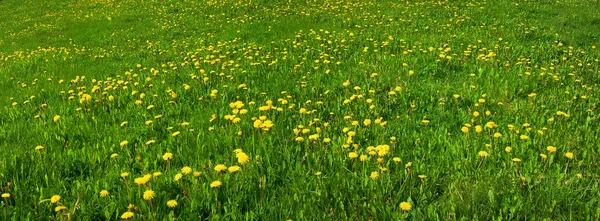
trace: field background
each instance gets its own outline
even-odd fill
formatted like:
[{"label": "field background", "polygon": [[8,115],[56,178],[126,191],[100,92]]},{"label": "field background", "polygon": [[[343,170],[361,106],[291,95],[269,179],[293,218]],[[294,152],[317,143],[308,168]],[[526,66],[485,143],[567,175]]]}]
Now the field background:
[{"label": "field background", "polygon": [[[0,159],[1,220],[116,220],[131,211],[134,220],[425,220],[596,220],[600,218],[599,112],[600,52],[600,4],[598,0],[462,1],[291,1],[103,0],[0,0]],[[241,167],[235,172],[214,170],[218,164]],[[151,201],[142,197],[148,189],[155,193]],[[400,203],[409,203],[412,208],[403,212]],[[179,203],[173,209],[166,205],[170,199]],[[62,196],[58,202],[48,201],[54,195]],[[148,174],[145,185],[135,183]],[[222,186],[212,187],[213,181],[221,181]],[[247,162],[235,150],[249,157]]]}]

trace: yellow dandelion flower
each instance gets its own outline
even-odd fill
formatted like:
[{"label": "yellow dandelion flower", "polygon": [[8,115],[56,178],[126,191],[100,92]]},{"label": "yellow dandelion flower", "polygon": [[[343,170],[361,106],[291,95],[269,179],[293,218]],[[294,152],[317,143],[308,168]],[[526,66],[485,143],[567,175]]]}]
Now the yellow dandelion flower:
[{"label": "yellow dandelion flower", "polygon": [[56,207],[55,208],[55,212],[59,212],[68,208],[65,206],[58,206]]},{"label": "yellow dandelion flower", "polygon": [[8,193],[4,193],[0,196],[3,198],[9,198],[11,195]]},{"label": "yellow dandelion flower", "polygon": [[553,146],[549,146],[546,148],[548,152],[553,153],[557,151],[557,148]]},{"label": "yellow dandelion flower", "polygon": [[547,155],[543,154],[540,154],[540,157],[543,159],[547,159]]},{"label": "yellow dandelion flower", "polygon": [[181,170],[184,175],[190,174],[192,171],[192,169],[190,167],[186,166],[181,169]]},{"label": "yellow dandelion flower", "polygon": [[512,161],[516,163],[522,162],[521,161],[521,159],[517,158],[513,158]]},{"label": "yellow dandelion flower", "polygon": [[574,156],[575,155],[571,152],[567,152],[566,154],[565,152],[565,157],[569,158],[567,159],[572,159]]},{"label": "yellow dandelion flower", "polygon": [[124,172],[120,174],[121,177],[125,179],[126,178],[130,175],[129,174],[128,172]]},{"label": "yellow dandelion flower", "polygon": [[214,170],[218,172],[222,172],[226,170],[228,168],[223,164],[219,164],[215,166],[214,169]]},{"label": "yellow dandelion flower", "polygon": [[355,152],[350,152],[348,156],[349,156],[349,158],[353,159],[358,157],[358,154]]},{"label": "yellow dandelion flower", "polygon": [[378,178],[379,176],[379,172],[375,171],[373,172],[371,172],[370,177],[370,178],[374,180]]},{"label": "yellow dandelion flower", "polygon": [[106,190],[102,190],[101,192],[100,190],[100,196],[104,198],[108,196],[109,194],[110,193]]},{"label": "yellow dandelion flower", "polygon": [[236,152],[236,157],[238,161],[238,163],[242,164],[242,165],[246,164],[249,160],[249,156],[243,152],[238,152],[237,154]]},{"label": "yellow dandelion flower", "polygon": [[146,190],[143,194],[143,198],[146,200],[152,200],[155,196],[155,192],[151,190]]},{"label": "yellow dandelion flower", "polygon": [[241,168],[238,166],[232,166],[228,168],[228,170],[231,174],[232,173],[239,171]]},{"label": "yellow dandelion flower", "polygon": [[489,153],[485,151],[479,151],[478,155],[481,157],[488,157],[489,155]]},{"label": "yellow dandelion flower", "polygon": [[125,141],[120,142],[120,146],[123,147],[127,145],[128,143],[129,142],[125,140]]},{"label": "yellow dandelion flower", "polygon": [[169,200],[168,202],[167,200],[167,205],[169,208],[173,208],[177,207],[178,203],[176,200]]},{"label": "yellow dandelion flower", "polygon": [[174,177],[174,181],[178,181],[184,176],[180,173],[176,174]]},{"label": "yellow dandelion flower", "polygon": [[164,161],[168,161],[168,160],[172,159],[173,155],[173,154],[168,152],[166,153],[162,156],[162,157]]},{"label": "yellow dandelion flower", "polygon": [[210,185],[211,188],[217,188],[221,186],[222,184],[222,182],[217,180],[218,181],[213,181]]},{"label": "yellow dandelion flower", "polygon": [[60,202],[61,196],[57,195],[53,195],[50,199],[50,202],[53,203],[57,203],[59,200]]},{"label": "yellow dandelion flower", "polygon": [[132,218],[135,214],[132,212],[128,211],[128,212],[123,213],[121,217],[123,219],[128,219]]},{"label": "yellow dandelion flower", "polygon": [[412,207],[412,205],[410,203],[406,202],[401,202],[400,204],[400,208],[404,211],[410,211]]},{"label": "yellow dandelion flower", "polygon": [[39,150],[37,151],[44,149],[44,147],[42,146],[37,146],[36,145],[35,150]]},{"label": "yellow dandelion flower", "polygon": [[53,117],[53,122],[55,122],[55,123],[59,121],[61,117],[62,116],[56,115]]}]

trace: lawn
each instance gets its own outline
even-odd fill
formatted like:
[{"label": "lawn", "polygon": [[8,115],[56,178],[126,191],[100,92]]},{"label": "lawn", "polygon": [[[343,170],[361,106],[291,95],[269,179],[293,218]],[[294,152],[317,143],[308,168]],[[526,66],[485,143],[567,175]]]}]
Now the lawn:
[{"label": "lawn", "polygon": [[600,1],[596,0],[464,1],[252,0],[84,0],[0,0],[0,101],[0,220],[471,220],[600,220],[599,112],[600,51]]}]

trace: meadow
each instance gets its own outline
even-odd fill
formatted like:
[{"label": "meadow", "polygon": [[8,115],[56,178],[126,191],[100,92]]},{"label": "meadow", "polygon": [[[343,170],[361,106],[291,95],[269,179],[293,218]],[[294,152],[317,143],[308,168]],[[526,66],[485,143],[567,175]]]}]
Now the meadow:
[{"label": "meadow", "polygon": [[600,220],[599,109],[600,47],[600,1],[596,0],[460,1],[258,0],[45,0],[0,0],[0,99],[0,220],[479,220]]}]

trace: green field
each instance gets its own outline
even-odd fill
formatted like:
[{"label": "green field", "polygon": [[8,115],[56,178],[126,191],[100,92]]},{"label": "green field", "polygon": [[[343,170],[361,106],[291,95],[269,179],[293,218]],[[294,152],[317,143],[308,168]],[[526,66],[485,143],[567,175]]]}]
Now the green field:
[{"label": "green field", "polygon": [[600,220],[600,117],[599,113],[600,53],[600,1],[596,0],[463,1],[255,0],[0,0],[0,137],[0,220],[459,220]]}]

